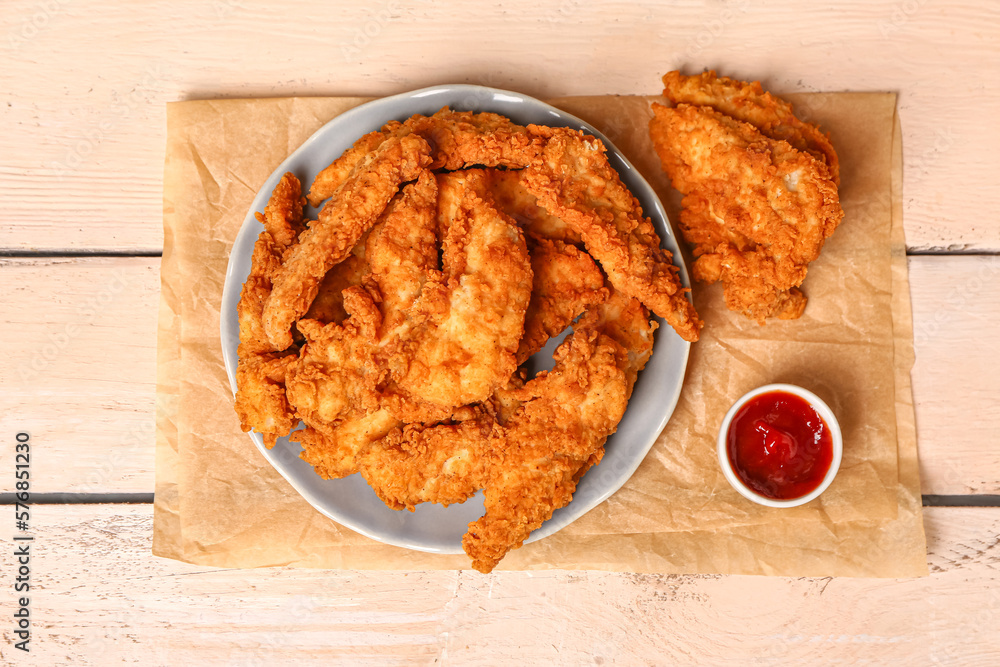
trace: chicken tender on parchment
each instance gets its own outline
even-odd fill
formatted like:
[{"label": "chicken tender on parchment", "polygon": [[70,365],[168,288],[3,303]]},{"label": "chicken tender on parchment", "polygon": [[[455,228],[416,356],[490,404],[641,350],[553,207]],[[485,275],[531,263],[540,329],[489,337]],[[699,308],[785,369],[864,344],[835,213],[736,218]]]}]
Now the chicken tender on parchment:
[{"label": "chicken tender on parchment", "polygon": [[485,515],[471,524],[463,540],[463,548],[472,560],[474,569],[489,573],[509,551],[521,546],[530,533],[551,517],[554,511],[568,504],[584,471],[601,459],[606,438],[616,430],[628,400],[626,373],[628,355],[622,346],[596,330],[580,328],[555,351],[556,364],[552,371],[541,373],[513,394],[522,404],[494,437],[493,458],[488,469],[484,491]]},{"label": "chicken tender on parchment", "polygon": [[340,197],[332,200],[320,211],[319,218],[303,233],[273,278],[273,288],[264,308],[264,324],[268,339],[276,349],[287,349],[293,342],[291,329],[296,320],[307,312],[318,291],[320,282],[330,269],[348,256],[361,237],[373,226],[403,183],[415,179],[430,163],[430,146],[418,136],[410,135],[400,138],[390,137],[374,151],[366,155],[341,186]]},{"label": "chicken tender on parchment", "polygon": [[265,226],[254,246],[250,273],[243,286],[237,308],[240,342],[238,347],[237,384],[235,407],[244,431],[255,430],[262,434],[265,444],[272,448],[277,438],[287,434],[295,425],[294,413],[285,396],[285,375],[288,365],[294,358],[294,353],[278,353],[266,336],[262,318],[265,303],[272,291],[272,278],[279,269],[282,259],[303,229],[303,200],[300,181],[292,174],[286,173],[275,188],[263,214],[257,213],[256,218]]},{"label": "chicken tender on parchment", "polygon": [[491,436],[496,425],[493,417],[480,408],[464,408],[455,412],[451,421],[432,425],[417,423],[395,429],[383,439],[364,450],[358,458],[360,472],[383,502],[392,509],[413,509],[419,503],[432,502],[444,505],[463,502],[484,486]]},{"label": "chicken tender on parchment", "polygon": [[384,142],[413,134],[423,137],[431,146],[433,158],[430,169],[456,170],[474,166],[522,168],[531,162],[539,153],[541,142],[523,127],[498,114],[454,111],[445,107],[432,116],[416,115],[404,122],[390,122],[380,130],[364,136],[332,163],[318,174],[309,192],[309,201],[314,206],[337,193],[371,152],[381,149]]},{"label": "chicken tender on parchment", "polygon": [[598,139],[570,129],[529,126],[531,131],[547,139],[541,157],[525,170],[523,181],[526,187],[546,210],[564,221],[582,237],[587,250],[599,263],[616,289],[637,298],[668,322],[681,337],[689,341],[696,341],[703,324],[686,296],[687,289],[682,288],[670,252],[660,248],[660,239],[649,219],[644,216],[639,204],[607,160],[603,143]]},{"label": "chicken tender on parchment", "polygon": [[650,132],[664,169],[684,198],[679,224],[686,239],[694,245],[694,278],[708,282],[723,281],[727,306],[763,324],[766,317],[795,318],[801,315],[806,299],[797,288],[805,278],[807,265],[818,257],[824,243],[843,219],[838,192],[827,165],[808,153],[796,150],[787,142],[769,138],[750,125],[704,106],[678,105],[675,109],[654,104]]},{"label": "chicken tender on parchment", "polygon": [[[467,186],[455,211],[439,211],[439,216],[449,220],[442,242],[442,270],[425,282],[406,322],[394,331],[376,355],[385,362],[400,394],[449,408],[483,401],[508,379],[516,367],[515,354],[523,332],[524,316],[531,295],[532,273],[524,237],[514,222],[477,194],[481,184]],[[439,174],[438,180],[441,193],[447,190],[452,174]],[[464,173],[460,178],[475,180]],[[451,205],[442,197],[443,206]]]},{"label": "chicken tender on parchment", "polygon": [[737,120],[749,123],[754,126],[763,134],[773,139],[786,141],[795,149],[807,152],[827,164],[834,183],[839,185],[839,159],[828,136],[815,125],[801,120],[794,114],[791,104],[764,91],[759,81],[750,83],[719,76],[712,70],[698,75],[686,76],[677,71],[672,71],[663,76],[664,89],[663,95],[674,104],[685,104],[708,106]]}]

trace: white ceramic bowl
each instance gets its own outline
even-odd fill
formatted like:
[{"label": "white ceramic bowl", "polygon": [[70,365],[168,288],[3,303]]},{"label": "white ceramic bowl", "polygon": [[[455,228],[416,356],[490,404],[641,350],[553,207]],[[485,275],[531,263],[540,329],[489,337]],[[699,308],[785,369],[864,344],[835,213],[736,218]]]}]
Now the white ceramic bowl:
[{"label": "white ceramic bowl", "polygon": [[[836,476],[842,460],[843,450],[842,433],[837,418],[827,404],[813,393],[799,386],[787,384],[769,384],[757,388],[745,394],[733,404],[727,413],[720,427],[717,444],[717,452],[720,465],[727,480],[744,497],[759,504],[771,507],[784,508],[799,506],[814,500],[828,488]],[[777,500],[761,495],[746,485],[733,468],[728,455],[728,433],[731,422],[738,411],[749,401],[756,397],[771,392],[784,392],[798,396],[811,405],[825,421],[831,433],[833,454],[829,469],[818,487],[804,496],[787,500]]]}]

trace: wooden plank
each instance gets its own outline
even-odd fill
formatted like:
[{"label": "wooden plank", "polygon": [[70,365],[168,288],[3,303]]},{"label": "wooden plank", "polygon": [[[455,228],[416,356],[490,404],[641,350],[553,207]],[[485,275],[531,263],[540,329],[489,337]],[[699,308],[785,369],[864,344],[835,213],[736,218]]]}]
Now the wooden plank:
[{"label": "wooden plank", "polygon": [[[7,346],[9,363],[0,365],[0,391],[5,409],[0,410],[0,433],[28,429],[39,448],[34,465],[37,492],[153,492],[153,414],[155,395],[155,340],[159,260],[155,258],[76,258],[72,259],[9,259],[0,261],[0,283],[14,286],[0,298],[0,337]],[[989,444],[1000,430],[1000,358],[982,347],[1000,328],[1000,257],[916,256],[909,261],[915,325],[916,363],[912,371],[924,494],[1000,493],[1000,454]],[[13,457],[13,440],[4,437],[0,457]],[[3,477],[0,491],[11,491],[13,480]]]},{"label": "wooden plank", "polygon": [[[0,259],[0,282],[7,287],[0,296],[0,338],[4,343],[6,359],[0,366],[0,429],[4,460],[14,460],[14,434],[23,430],[31,435],[33,489],[37,492],[152,492],[153,470],[156,323],[159,291],[159,258],[78,258],[70,259]],[[13,475],[3,475],[2,491],[13,490]]]},{"label": "wooden plank", "polygon": [[1000,428],[1000,357],[994,349],[1000,329],[1000,255],[971,257],[945,256],[914,256],[909,261],[916,359],[912,374],[919,449],[924,492],[941,494],[1000,493],[1000,450],[994,445]]},{"label": "wooden plank", "polygon": [[[152,511],[149,505],[35,506],[31,569],[32,658],[39,664],[278,664],[294,657],[296,664],[404,665],[582,664],[811,664],[858,663],[993,665],[1000,662],[1000,550],[996,549],[1000,520],[999,508],[929,508],[926,513],[931,576],[919,579],[899,580],[640,575],[624,573],[578,572],[401,572],[329,571],[281,568],[254,570],[208,569],[150,556]],[[0,655],[10,663],[17,659],[8,622]],[[3,569],[13,571],[11,551],[4,549]]]},{"label": "wooden plank", "polygon": [[304,95],[385,95],[432,84],[466,82],[509,88],[542,97],[604,93],[649,94],[660,90],[659,76],[668,69],[715,67],[733,76],[762,79],[774,91],[898,90],[906,160],[905,215],[908,244],[916,249],[997,250],[1000,218],[982,211],[995,211],[998,196],[990,178],[1000,170],[997,124],[982,121],[1000,115],[1000,87],[986,85],[1000,68],[998,4],[956,0],[944,3],[854,0],[804,11],[796,0],[664,3],[566,0],[546,7],[525,0],[467,5],[460,10],[422,0],[386,0],[376,3],[342,3],[332,13],[324,3],[298,4],[299,11],[259,0],[151,2],[126,9],[111,0],[96,0],[84,8],[66,0],[10,0],[0,18],[0,47],[11,66],[1,68],[0,139],[0,249],[102,249],[157,250],[163,245],[160,216],[165,102],[193,98]]}]

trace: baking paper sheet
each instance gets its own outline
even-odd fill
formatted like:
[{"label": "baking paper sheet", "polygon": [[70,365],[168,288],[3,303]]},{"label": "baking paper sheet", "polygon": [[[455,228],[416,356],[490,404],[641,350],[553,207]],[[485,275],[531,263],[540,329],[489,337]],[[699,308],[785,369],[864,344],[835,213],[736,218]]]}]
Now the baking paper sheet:
[{"label": "baking paper sheet", "polygon": [[[841,160],[843,222],[810,270],[803,288],[810,300],[802,319],[759,325],[724,308],[721,286],[694,285],[694,303],[706,323],[700,342],[694,343],[681,399],[668,425],[632,479],[610,499],[558,533],[508,554],[499,569],[590,569],[637,572],[900,577],[927,574],[909,373],[914,358],[901,207],[902,149],[893,93],[789,94],[798,114],[830,131]],[[336,568],[417,570],[470,567],[465,555],[434,555],[380,544],[336,524],[312,508],[267,463],[239,427],[219,345],[219,309],[229,251],[258,188],[285,157],[329,119],[367,100],[360,98],[287,98],[180,102],[169,105],[164,191],[164,247],[159,337],[157,472],[153,553],[198,564],[232,567],[287,565]],[[795,509],[764,508],[742,498],[726,482],[714,457],[718,425],[732,401],[757,385],[774,382],[798,383],[820,395],[840,418],[846,447],[837,481],[816,501]],[[646,131],[653,95],[560,98],[549,102],[584,119],[605,133],[648,179],[676,221],[678,197],[660,168]]]}]

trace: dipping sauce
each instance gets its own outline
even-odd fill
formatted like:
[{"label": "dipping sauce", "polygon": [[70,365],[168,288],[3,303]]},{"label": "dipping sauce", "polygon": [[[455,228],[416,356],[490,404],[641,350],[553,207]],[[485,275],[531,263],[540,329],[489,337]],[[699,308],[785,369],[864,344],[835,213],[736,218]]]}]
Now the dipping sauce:
[{"label": "dipping sauce", "polygon": [[751,399],[734,415],[727,434],[728,456],[733,469],[746,486],[762,496],[777,500],[790,500],[807,495],[820,485],[831,465],[833,456],[833,443],[829,427],[817,411],[804,398],[782,391],[775,391],[762,394]]}]

